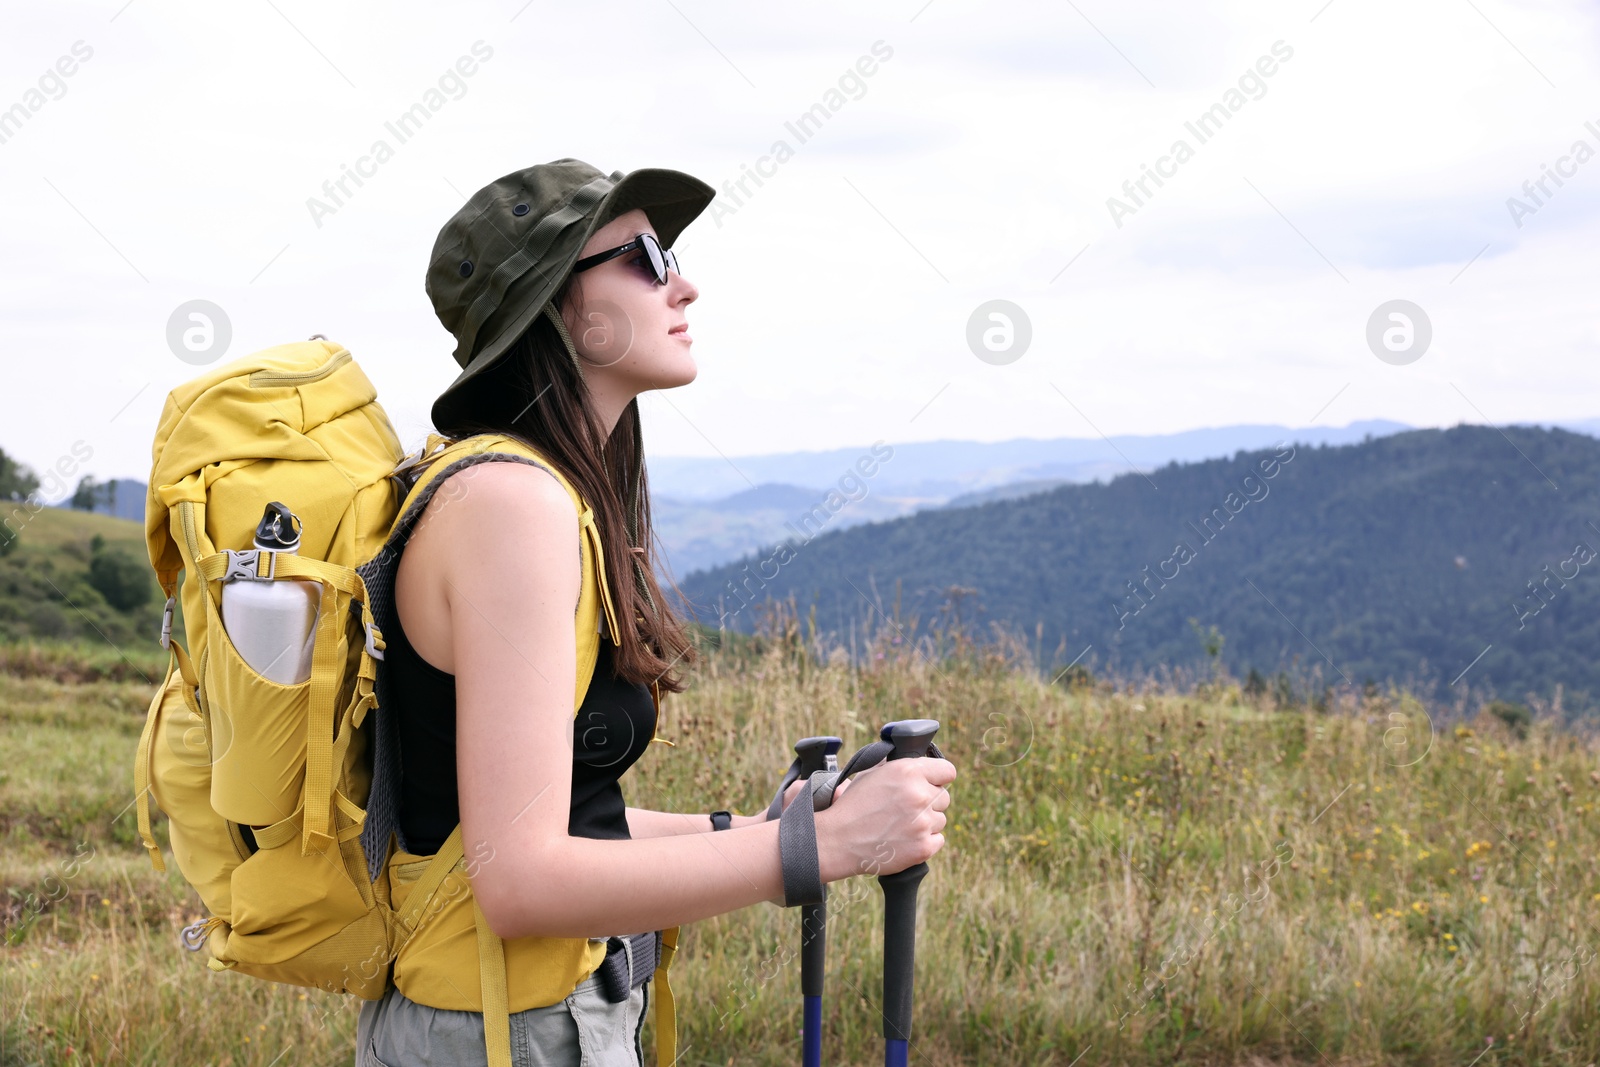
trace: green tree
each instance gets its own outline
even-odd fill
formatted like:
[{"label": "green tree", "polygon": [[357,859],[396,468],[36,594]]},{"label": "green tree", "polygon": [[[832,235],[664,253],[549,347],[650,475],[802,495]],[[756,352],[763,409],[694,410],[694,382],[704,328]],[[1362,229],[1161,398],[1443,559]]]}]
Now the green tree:
[{"label": "green tree", "polygon": [[38,476],[30,468],[7,455],[4,450],[0,448],[0,500],[19,500],[24,499],[39,488]]},{"label": "green tree", "polygon": [[148,566],[118,548],[97,553],[91,560],[88,573],[89,584],[116,610],[127,612],[142,606],[150,600],[152,591]]},{"label": "green tree", "polygon": [[92,475],[84,475],[80,480],[70,501],[70,506],[75,509],[93,512],[101,505],[105,505],[109,511],[113,501],[114,484],[98,482]]}]

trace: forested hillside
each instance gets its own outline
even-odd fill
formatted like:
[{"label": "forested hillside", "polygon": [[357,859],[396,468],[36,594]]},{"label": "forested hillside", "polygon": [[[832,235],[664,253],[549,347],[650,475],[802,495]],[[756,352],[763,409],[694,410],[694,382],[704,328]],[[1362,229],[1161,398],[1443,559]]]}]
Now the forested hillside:
[{"label": "forested hillside", "polygon": [[1600,541],[1600,440],[1556,428],[1462,426],[1401,433],[1343,447],[1294,446],[1158,470],[982,506],[936,511],[784,543],[730,566],[688,576],[680,582],[703,621],[749,631],[761,598],[794,596],[803,611],[814,604],[817,626],[843,636],[868,615],[957,613],[982,635],[999,623],[1040,646],[1045,667],[1071,662],[1132,672],[1205,662],[1199,630],[1221,635],[1220,659],[1234,673],[1320,670],[1324,683],[1409,682],[1440,699],[1465,686],[1513,699],[1552,694],[1559,683],[1569,712],[1600,694],[1600,579],[1593,564]]}]

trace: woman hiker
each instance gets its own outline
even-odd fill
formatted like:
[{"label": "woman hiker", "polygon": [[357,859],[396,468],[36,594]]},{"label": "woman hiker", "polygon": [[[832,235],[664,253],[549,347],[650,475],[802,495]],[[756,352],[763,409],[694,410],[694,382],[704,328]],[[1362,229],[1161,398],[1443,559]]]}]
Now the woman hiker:
[{"label": "woman hiker", "polygon": [[[609,175],[570,157],[511,173],[480,190],[438,233],[426,286],[463,370],[432,406],[432,422],[449,441],[487,432],[512,437],[544,460],[465,463],[441,479],[411,531],[394,579],[395,622],[385,628],[388,713],[399,726],[398,858],[414,864],[434,854],[458,822],[471,893],[491,933],[503,940],[512,1063],[516,1065],[641,1064],[641,1027],[663,930],[785,896],[778,821],[755,815],[669,813],[626,807],[619,780],[655,737],[657,697],[687,688],[683,670],[696,659],[684,625],[667,604],[656,581],[637,394],[689,384],[696,376],[686,312],[699,290],[678,272],[671,245],[714,196],[712,187],[682,172],[653,168]],[[422,922],[395,962],[395,985],[359,1013],[357,1063],[396,1066],[487,1063],[472,909],[448,905]],[[886,761],[851,779],[814,819],[818,873],[823,884],[861,873],[890,874],[939,852],[955,767],[941,758]],[[607,592],[590,682],[577,687],[595,632],[575,633],[573,605]],[[593,513],[587,531],[570,486]],[[803,314],[805,286],[795,284],[797,319]]]}]

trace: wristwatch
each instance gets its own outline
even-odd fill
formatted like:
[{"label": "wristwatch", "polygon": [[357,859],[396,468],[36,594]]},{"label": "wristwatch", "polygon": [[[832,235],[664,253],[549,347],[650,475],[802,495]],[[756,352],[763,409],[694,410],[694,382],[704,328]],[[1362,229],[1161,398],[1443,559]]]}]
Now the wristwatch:
[{"label": "wristwatch", "polygon": [[710,817],[714,830],[726,830],[731,828],[732,816],[731,812],[724,810],[720,810],[710,813]]}]

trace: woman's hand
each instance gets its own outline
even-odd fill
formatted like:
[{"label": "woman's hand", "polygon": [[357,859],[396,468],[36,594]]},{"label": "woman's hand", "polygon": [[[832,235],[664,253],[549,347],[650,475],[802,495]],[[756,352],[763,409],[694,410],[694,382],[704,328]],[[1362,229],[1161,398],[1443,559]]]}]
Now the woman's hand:
[{"label": "woman's hand", "polygon": [[827,883],[858,874],[889,875],[929,859],[944,846],[945,811],[952,801],[947,787],[957,776],[956,767],[944,758],[925,757],[886,760],[854,775],[836,790],[830,807],[816,815],[818,847],[822,882]]}]

